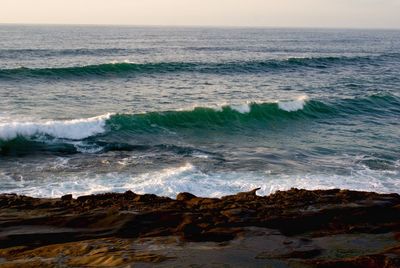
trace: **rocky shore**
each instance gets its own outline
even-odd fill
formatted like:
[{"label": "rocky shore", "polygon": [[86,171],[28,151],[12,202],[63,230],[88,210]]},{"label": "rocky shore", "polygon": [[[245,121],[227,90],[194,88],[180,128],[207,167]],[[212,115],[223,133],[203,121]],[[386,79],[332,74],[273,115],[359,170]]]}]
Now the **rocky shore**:
[{"label": "rocky shore", "polygon": [[181,193],[174,199],[149,194],[139,195],[129,191],[121,194],[111,193],[73,198],[70,194],[58,199],[42,199],[10,194],[0,194],[0,267],[189,267],[286,267],[400,267],[400,196],[396,194],[382,194],[334,189],[310,191],[295,189],[277,192],[269,196],[257,196],[256,190],[218,198],[201,198],[188,193]]}]

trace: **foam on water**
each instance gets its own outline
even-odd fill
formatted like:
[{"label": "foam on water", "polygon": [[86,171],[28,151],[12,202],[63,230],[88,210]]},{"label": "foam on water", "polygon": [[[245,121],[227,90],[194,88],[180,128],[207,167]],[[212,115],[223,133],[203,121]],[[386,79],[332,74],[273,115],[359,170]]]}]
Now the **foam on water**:
[{"label": "foam on water", "polygon": [[[52,120],[48,121],[38,120],[34,120],[30,118],[13,118],[13,117],[0,114],[0,140],[7,141],[21,136],[27,138],[34,136],[48,135],[54,138],[74,140],[81,140],[97,134],[103,133],[105,130],[106,121],[113,115],[110,113],[90,118],[67,120]],[[209,107],[216,112],[224,113],[224,108],[230,109],[242,114],[249,114],[252,110],[252,105],[269,104],[274,105],[277,103],[279,108],[284,111],[293,112],[303,109],[307,99],[308,99],[305,95],[292,101],[268,102],[261,102],[257,104],[257,102],[246,102],[242,104],[225,104],[215,107]],[[204,108],[200,107],[196,107],[191,109],[193,111],[197,108]],[[186,112],[189,110],[177,110],[182,112]],[[136,116],[134,113],[130,116]]]},{"label": "foam on water", "polygon": [[242,104],[238,105],[230,105],[229,107],[234,110],[238,112],[243,114],[248,113],[251,111],[251,108],[249,104]]},{"label": "foam on water", "polygon": [[351,175],[319,174],[306,173],[302,174],[273,174],[267,170],[263,172],[204,172],[190,163],[186,164],[141,174],[135,176],[125,173],[114,172],[105,174],[94,174],[89,172],[60,177],[54,174],[41,180],[25,180],[18,177],[12,178],[4,174],[0,175],[3,182],[8,185],[2,191],[41,197],[57,197],[71,193],[75,196],[108,192],[122,192],[129,190],[142,194],[149,193],[165,196],[174,197],[181,192],[190,192],[199,196],[218,197],[252,189],[260,187],[258,195],[267,195],[280,190],[287,190],[293,187],[312,190],[317,189],[329,189],[336,188],[365,191],[372,191],[385,193],[400,192],[399,170],[390,173],[380,170],[372,170],[368,168],[355,168]]},{"label": "foam on water", "polygon": [[28,138],[37,135],[48,135],[57,138],[61,138],[74,140],[78,140],[86,138],[96,134],[103,133],[105,129],[106,120],[110,118],[111,114],[107,114],[99,116],[85,119],[62,120],[58,121],[54,120],[49,121],[25,122],[14,121],[5,123],[0,123],[0,140],[10,140],[20,136],[26,137]]},{"label": "foam on water", "polygon": [[[47,151],[69,153],[99,153],[118,150],[132,150],[132,144],[143,141],[143,134],[153,137],[145,141],[147,145],[149,140],[154,140],[160,143],[176,143],[170,140],[172,136],[185,139],[188,129],[201,130],[203,134],[210,129],[218,132],[222,135],[233,135],[237,137],[248,134],[247,130],[259,129],[260,131],[253,133],[262,133],[266,130],[273,132],[283,130],[288,122],[311,122],[302,126],[310,126],[321,119],[332,118],[336,120],[347,117],[350,121],[353,116],[365,115],[385,125],[389,133],[396,133],[396,117],[399,113],[400,101],[397,96],[389,95],[373,95],[361,98],[351,98],[320,100],[315,99],[309,100],[307,96],[301,96],[289,101],[244,101],[240,103],[198,106],[187,110],[144,111],[140,113],[107,114],[85,119],[43,121],[30,118],[19,118],[13,115],[0,115],[0,155],[30,154],[39,151],[43,152]],[[190,134],[194,140],[198,132],[194,131]],[[386,117],[385,122],[380,119]],[[22,137],[26,139],[13,139]],[[97,137],[98,134],[105,134]]]},{"label": "foam on water", "polygon": [[[36,196],[59,196],[69,193],[79,195],[112,191],[122,192],[130,189],[136,192],[172,196],[185,190],[201,196],[219,196],[261,187],[259,195],[295,187],[312,189],[333,187],[384,192],[400,192],[399,132],[400,104],[399,86],[400,40],[397,33],[385,31],[351,31],[261,30],[190,29],[183,34],[175,29],[126,28],[34,27],[30,30],[6,26],[1,28],[8,46],[0,49],[0,192],[14,192]],[[89,109],[94,117],[111,111],[117,113],[84,119]],[[102,36],[107,43],[92,42],[93,36]],[[49,41],[55,34],[61,40],[56,45]],[[192,42],[201,35],[202,42]],[[298,97],[307,93],[312,98]],[[256,37],[249,46],[250,36]],[[35,38],[39,32],[43,38]],[[359,158],[354,155],[368,155]]]},{"label": "foam on water", "polygon": [[[304,109],[304,107],[306,103],[309,99],[309,97],[305,95],[301,95],[303,96],[298,97],[293,100],[281,101],[276,101],[277,105],[278,105],[279,109],[289,112],[293,112],[298,111]],[[224,107],[228,107],[233,110],[243,114],[250,113],[251,111],[251,105],[253,104],[257,104],[274,103],[276,102],[258,102],[254,101],[256,102],[248,102],[241,104],[223,104],[217,107],[213,107],[214,110],[218,112],[222,112]]]},{"label": "foam on water", "polygon": [[[223,108],[229,108],[242,114],[246,114],[251,112],[252,104],[256,104],[277,103],[279,109],[289,112],[293,112],[298,111],[304,109],[304,107],[309,99],[309,97],[305,95],[303,95],[298,97],[293,100],[279,101],[255,101],[251,102],[247,101],[246,103],[238,104],[230,104],[224,103],[217,106],[211,106],[212,109],[217,112],[223,112]],[[194,108],[192,109],[196,108],[198,107],[192,107]]]},{"label": "foam on water", "polygon": [[308,97],[306,96],[302,96],[292,101],[284,101],[278,102],[278,106],[279,108],[288,112],[292,112],[296,111],[301,110],[303,109],[305,104],[308,99]]}]

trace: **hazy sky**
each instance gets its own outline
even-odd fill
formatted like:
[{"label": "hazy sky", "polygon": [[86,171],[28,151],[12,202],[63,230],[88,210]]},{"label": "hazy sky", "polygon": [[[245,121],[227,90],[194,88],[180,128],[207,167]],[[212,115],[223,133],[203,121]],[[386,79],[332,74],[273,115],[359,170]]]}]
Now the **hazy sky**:
[{"label": "hazy sky", "polygon": [[307,27],[386,28],[400,28],[400,0],[0,0],[0,23],[28,23],[83,24],[121,24],[144,25],[181,25],[252,26]]}]

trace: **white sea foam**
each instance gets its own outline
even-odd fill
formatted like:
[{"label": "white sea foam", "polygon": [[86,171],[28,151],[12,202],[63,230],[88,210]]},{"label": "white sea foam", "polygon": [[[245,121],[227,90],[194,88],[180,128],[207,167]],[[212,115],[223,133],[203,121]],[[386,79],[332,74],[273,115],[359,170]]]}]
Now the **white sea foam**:
[{"label": "white sea foam", "polygon": [[133,61],[126,59],[121,61],[113,60],[108,63],[113,64],[119,64],[123,63],[130,64],[136,64],[138,63]]},{"label": "white sea foam", "polygon": [[107,114],[99,116],[85,119],[63,120],[55,121],[57,120],[45,121],[29,122],[13,121],[15,122],[0,123],[0,140],[8,140],[13,139],[19,136],[27,137],[31,137],[35,135],[48,135],[57,138],[61,138],[75,140],[79,140],[98,134],[103,133],[105,129],[106,120],[110,118],[111,114]]},{"label": "white sea foam", "polygon": [[308,99],[308,97],[306,96],[302,96],[294,100],[290,101],[286,101],[278,102],[278,106],[279,108],[288,112],[292,112],[296,111],[301,110],[303,109],[305,104]]},{"label": "white sea foam", "polygon": [[210,108],[217,112],[222,112],[224,107],[227,105],[225,104],[219,104],[221,105],[211,106],[210,107]]},{"label": "white sea foam", "polygon": [[230,105],[231,109],[232,109],[238,112],[243,114],[245,113],[249,113],[251,109],[250,104],[242,104],[238,105]]},{"label": "white sea foam", "polygon": [[249,100],[242,103],[235,103],[223,102],[216,104],[209,104],[204,105],[198,104],[187,107],[183,107],[176,110],[179,111],[192,111],[198,108],[202,107],[211,109],[217,112],[223,112],[227,108],[243,114],[251,112],[251,108],[252,104],[277,104],[280,109],[288,112],[292,112],[297,111],[303,109],[306,103],[309,99],[309,96],[303,95],[298,97],[291,100],[290,99],[286,100],[279,101],[275,100]]},{"label": "white sea foam", "polygon": [[249,102],[244,103],[240,104],[230,104],[226,102],[223,102],[216,105],[205,106],[212,109],[217,112],[223,112],[225,108],[229,108],[235,111],[243,114],[248,113],[251,111],[251,103]]},{"label": "white sea foam", "polygon": [[123,192],[127,190],[131,190],[137,193],[153,193],[159,195],[173,197],[180,192],[190,192],[199,196],[218,197],[252,189],[260,187],[258,195],[267,195],[280,190],[287,190],[293,187],[307,189],[329,189],[336,188],[387,193],[395,192],[400,194],[399,170],[394,174],[388,174],[377,170],[363,169],[354,170],[352,175],[322,174],[273,174],[267,171],[253,172],[203,172],[192,164],[188,163],[180,166],[176,166],[137,175],[115,172],[104,174],[95,174],[93,172],[71,173],[58,178],[56,174],[40,179],[21,181],[20,177],[13,178],[0,176],[2,181],[6,181],[7,187],[2,188],[2,192],[15,193],[43,197],[58,197],[65,194],[71,193],[75,196],[108,192]]},{"label": "white sea foam", "polygon": [[[280,109],[288,112],[292,112],[296,111],[301,110],[303,109],[306,103],[309,98],[305,95],[303,95],[293,100],[281,101],[275,101]],[[229,104],[225,103],[217,106],[218,107],[211,107],[216,111],[220,112],[222,111],[224,107],[230,107],[231,109],[243,114],[248,113],[251,111],[251,103],[261,104],[266,102],[255,101],[253,102],[249,102],[241,104]],[[275,102],[270,102],[273,103]]]}]

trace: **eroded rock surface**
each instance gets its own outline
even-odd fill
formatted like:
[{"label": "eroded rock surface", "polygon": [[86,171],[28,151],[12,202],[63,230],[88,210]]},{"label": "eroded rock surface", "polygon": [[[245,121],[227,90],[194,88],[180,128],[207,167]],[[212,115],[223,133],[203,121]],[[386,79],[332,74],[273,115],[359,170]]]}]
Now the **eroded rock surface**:
[{"label": "eroded rock surface", "polygon": [[216,267],[225,264],[233,266],[248,263],[255,267],[269,265],[287,267],[400,267],[400,242],[400,196],[396,194],[381,194],[341,190],[322,190],[312,191],[293,189],[286,191],[279,191],[269,196],[256,196],[256,190],[218,198],[201,198],[188,193],[180,193],[175,200],[150,194],[139,195],[129,191],[122,194],[111,193],[73,198],[70,194],[57,199],[41,199],[9,194],[0,195],[0,267],[47,267],[118,266],[135,265],[144,266],[148,264],[162,266],[200,264],[204,261],[204,267],[214,266],[210,260],[215,258]]}]

